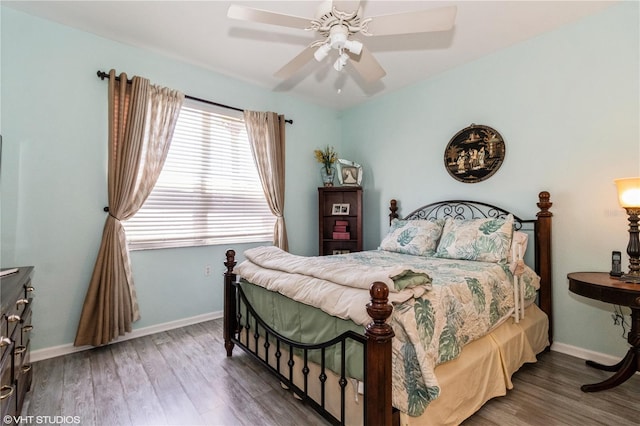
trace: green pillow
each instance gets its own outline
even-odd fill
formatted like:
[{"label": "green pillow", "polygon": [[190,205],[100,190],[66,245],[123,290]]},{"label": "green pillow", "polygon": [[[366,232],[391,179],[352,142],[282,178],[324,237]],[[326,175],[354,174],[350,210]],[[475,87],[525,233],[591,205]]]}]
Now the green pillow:
[{"label": "green pillow", "polygon": [[389,232],[381,242],[379,249],[394,252],[422,256],[433,256],[443,229],[444,219],[431,220],[403,220],[393,219]]},{"label": "green pillow", "polygon": [[514,220],[512,214],[502,218],[494,218],[463,220],[448,218],[445,221],[443,232],[434,256],[442,258],[500,263],[506,263],[509,257],[509,253],[513,232],[513,224]]}]

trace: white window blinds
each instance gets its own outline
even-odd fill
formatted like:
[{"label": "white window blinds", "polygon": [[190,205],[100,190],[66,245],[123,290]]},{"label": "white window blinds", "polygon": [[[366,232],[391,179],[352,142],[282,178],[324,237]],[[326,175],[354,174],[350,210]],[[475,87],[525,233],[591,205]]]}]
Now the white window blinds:
[{"label": "white window blinds", "polygon": [[149,197],[136,215],[124,223],[130,249],[163,248],[250,242],[272,242],[275,219],[267,205],[250,148],[242,113],[187,99],[182,107],[165,164],[157,183]]}]

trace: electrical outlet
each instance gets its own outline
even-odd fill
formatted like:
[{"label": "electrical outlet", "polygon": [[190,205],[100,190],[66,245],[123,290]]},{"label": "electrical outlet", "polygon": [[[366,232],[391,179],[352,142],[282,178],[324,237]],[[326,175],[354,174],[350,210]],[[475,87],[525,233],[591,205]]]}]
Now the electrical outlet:
[{"label": "electrical outlet", "polygon": [[209,265],[205,265],[204,271],[204,275],[206,276],[210,276],[211,274],[211,266]]}]

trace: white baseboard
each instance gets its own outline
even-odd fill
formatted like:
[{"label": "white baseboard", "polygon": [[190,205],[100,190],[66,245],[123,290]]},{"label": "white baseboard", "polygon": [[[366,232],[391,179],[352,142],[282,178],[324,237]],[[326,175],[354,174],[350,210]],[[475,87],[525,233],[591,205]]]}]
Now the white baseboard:
[{"label": "white baseboard", "polygon": [[[124,341],[153,334],[186,326],[215,319],[222,318],[224,312],[218,311],[160,324],[150,326],[132,330],[132,332],[118,338],[113,343]],[[32,362],[43,360],[95,348],[89,345],[77,347],[71,344],[66,344],[37,350],[31,351],[30,356]]]},{"label": "white baseboard", "polygon": [[607,365],[613,365],[619,362],[621,358],[585,349],[562,343],[558,343],[554,342],[551,347],[551,350],[566,354],[586,360],[590,360]]},{"label": "white baseboard", "polygon": [[[223,311],[218,311],[151,326],[135,329],[130,333],[124,336],[121,336],[113,343],[128,340],[182,327],[223,317]],[[621,359],[613,356],[562,343],[554,342],[551,347],[551,350],[577,357],[578,358],[592,360],[604,364],[612,365],[617,363]],[[31,351],[31,363],[42,360],[65,355],[90,349],[94,347],[89,345],[85,346],[77,347],[72,344],[67,344]]]}]

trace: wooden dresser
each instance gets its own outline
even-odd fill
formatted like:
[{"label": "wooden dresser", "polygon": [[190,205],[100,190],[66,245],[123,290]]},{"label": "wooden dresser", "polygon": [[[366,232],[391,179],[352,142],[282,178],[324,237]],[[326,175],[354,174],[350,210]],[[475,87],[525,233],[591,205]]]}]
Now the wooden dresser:
[{"label": "wooden dresser", "polygon": [[32,378],[32,373],[30,361],[30,333],[33,327],[31,323],[32,317],[33,288],[30,282],[34,267],[19,267],[17,272],[0,278],[0,284],[1,292],[0,297],[1,305],[0,328],[0,398],[2,419],[20,415],[26,392],[30,389]]}]

